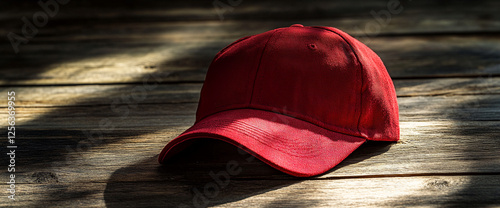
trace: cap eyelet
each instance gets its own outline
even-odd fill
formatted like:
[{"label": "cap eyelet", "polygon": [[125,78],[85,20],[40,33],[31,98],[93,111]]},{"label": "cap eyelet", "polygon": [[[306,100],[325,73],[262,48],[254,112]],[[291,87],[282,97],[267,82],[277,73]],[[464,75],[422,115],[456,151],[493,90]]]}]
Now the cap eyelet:
[{"label": "cap eyelet", "polygon": [[308,44],[309,49],[313,50],[317,50],[317,48],[316,44]]}]

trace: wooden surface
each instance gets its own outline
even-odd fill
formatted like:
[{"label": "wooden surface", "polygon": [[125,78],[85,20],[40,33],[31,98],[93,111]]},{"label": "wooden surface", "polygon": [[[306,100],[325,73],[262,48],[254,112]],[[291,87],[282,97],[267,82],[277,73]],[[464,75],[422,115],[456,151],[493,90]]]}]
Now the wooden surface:
[{"label": "wooden surface", "polygon": [[[16,175],[16,202],[7,198],[6,183],[2,183],[3,194],[0,199],[0,207],[195,207],[196,204],[219,207],[500,207],[500,12],[500,3],[496,1],[401,1],[404,11],[392,15],[388,24],[380,27],[380,31],[364,31],[364,25],[377,20],[369,12],[387,9],[387,1],[243,1],[220,19],[210,1],[76,1],[60,6],[60,12],[26,44],[21,44],[17,55],[5,37],[0,46],[0,126],[4,136],[7,123],[7,91],[16,91],[16,132],[17,136]],[[251,157],[239,153],[236,147],[215,141],[201,141],[180,155],[169,165],[161,166],[155,161],[163,146],[193,123],[200,90],[209,62],[219,50],[240,37],[294,24],[335,26],[361,39],[382,58],[395,84],[400,111],[401,141],[396,143],[368,142],[328,173],[312,178],[295,178],[282,173]],[[5,36],[9,32],[21,34],[23,16],[32,17],[40,8],[35,1],[1,2],[0,30]],[[209,174],[224,171],[228,161],[236,161],[242,172],[229,177],[228,184],[203,201],[198,192],[216,181]],[[3,135],[1,160],[7,173],[6,139]],[[9,180],[5,172],[1,181]]]}]

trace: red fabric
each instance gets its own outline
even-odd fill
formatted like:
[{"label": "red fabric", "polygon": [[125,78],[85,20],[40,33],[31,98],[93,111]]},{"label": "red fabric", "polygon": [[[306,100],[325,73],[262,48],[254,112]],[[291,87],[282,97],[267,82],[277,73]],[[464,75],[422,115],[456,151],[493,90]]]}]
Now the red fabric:
[{"label": "red fabric", "polygon": [[[323,173],[344,159],[365,140],[395,141],[399,140],[399,124],[397,100],[393,84],[380,58],[366,46],[340,30],[329,27],[305,27],[295,25],[287,28],[280,28],[260,34],[243,38],[230,45],[217,54],[210,66],[202,89],[194,126],[167,145],[160,156],[159,161],[164,163],[172,148],[177,144],[189,139],[203,137],[220,139],[233,144],[241,144],[262,160],[278,169],[295,176],[310,176]],[[305,154],[300,157],[293,157],[290,151],[295,151],[298,143],[301,148],[322,153],[317,157],[309,157]],[[279,123],[272,119],[286,119],[288,123]],[[267,141],[266,146],[256,141]],[[218,120],[224,116],[224,121]]]},{"label": "red fabric", "polygon": [[218,139],[239,146],[243,146],[245,150],[275,168],[291,175],[302,177],[307,177],[317,175],[325,172],[332,168],[339,163],[353,151],[364,143],[365,139],[346,135],[330,131],[310,123],[287,116],[266,111],[249,109],[240,109],[220,112],[204,119],[186,131],[166,146],[160,155],[160,161],[166,160],[174,154],[167,154],[178,145],[190,139],[203,138],[209,138]]},{"label": "red fabric", "polygon": [[359,126],[360,136],[370,140],[387,141],[398,141],[400,136],[398,107],[395,89],[392,81],[383,63],[376,53],[362,43],[345,33],[337,29],[329,27],[319,27],[329,30],[345,37],[347,42],[352,46],[354,51],[357,55],[359,61],[363,67],[362,77],[363,83],[361,92],[362,98],[362,109],[361,117],[359,121]]}]

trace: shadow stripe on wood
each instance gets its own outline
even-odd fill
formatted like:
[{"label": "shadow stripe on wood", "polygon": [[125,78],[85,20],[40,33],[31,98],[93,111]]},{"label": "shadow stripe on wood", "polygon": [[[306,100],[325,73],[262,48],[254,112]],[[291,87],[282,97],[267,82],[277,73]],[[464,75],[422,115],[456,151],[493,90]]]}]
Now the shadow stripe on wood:
[{"label": "shadow stripe on wood", "polygon": [[[202,84],[161,84],[149,83],[145,85],[141,83],[136,84],[88,85],[60,86],[34,86],[0,87],[0,99],[6,99],[7,91],[14,90],[18,95],[16,102],[17,107],[23,107],[27,108],[38,107],[59,107],[82,106],[110,106],[113,102],[120,101],[124,102],[122,96],[127,96],[132,103],[151,104],[197,103],[202,86]],[[433,96],[487,95],[494,95],[500,93],[500,77],[485,76],[476,78],[449,78],[429,79],[393,80],[398,97]],[[155,86],[148,90],[141,90],[149,85]],[[7,103],[0,103],[0,107],[7,107]]]},{"label": "shadow stripe on wood", "polygon": [[[100,43],[78,44],[71,42],[57,42],[26,45],[26,51],[21,56],[7,55],[1,57],[0,64],[5,66],[0,73],[0,85],[12,86],[29,85],[48,85],[55,84],[64,85],[87,84],[138,83],[151,76],[162,82],[199,82],[203,81],[208,67],[212,59],[219,50],[236,39],[219,39],[187,44],[164,38],[160,38],[165,41],[152,44],[145,44],[149,39],[138,39],[136,44],[125,44],[111,40]],[[483,37],[471,36],[465,37],[453,36],[451,37],[382,37],[372,38],[368,44],[383,60],[392,78],[396,79],[407,78],[496,76],[500,76],[500,39],[496,37]],[[73,53],[76,49],[80,53]]]},{"label": "shadow stripe on wood", "polygon": [[[231,180],[229,184],[212,196],[206,205],[213,207],[357,207],[366,207],[451,206],[499,206],[499,189],[495,184],[500,183],[498,177],[492,176],[433,176],[429,177],[391,178],[367,179],[323,180],[322,181],[310,180],[299,181],[295,180],[277,180],[237,181]],[[120,183],[90,183],[86,182],[51,184],[36,184],[24,185],[24,191],[23,200],[8,205],[19,207],[39,206],[64,207],[86,206],[91,207],[126,207],[130,206],[153,207],[177,207],[183,204],[193,208],[193,200],[196,196],[196,192],[190,191],[194,188],[203,191],[203,186],[211,181],[188,183],[165,181],[166,182]],[[2,200],[0,205],[7,206],[7,202]]]}]

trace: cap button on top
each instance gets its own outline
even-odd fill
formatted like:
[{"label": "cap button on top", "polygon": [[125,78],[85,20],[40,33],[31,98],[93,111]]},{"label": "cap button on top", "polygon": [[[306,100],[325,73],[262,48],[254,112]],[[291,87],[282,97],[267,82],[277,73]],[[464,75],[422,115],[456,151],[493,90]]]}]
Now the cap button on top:
[{"label": "cap button on top", "polygon": [[294,24],[289,27],[305,27],[301,24]]}]

